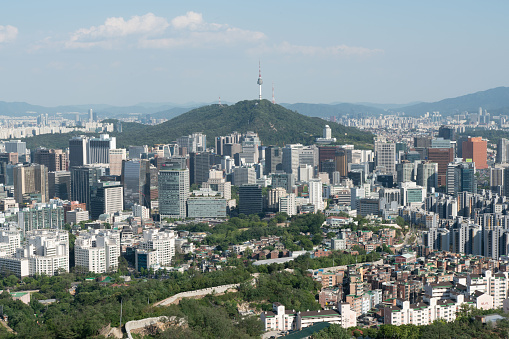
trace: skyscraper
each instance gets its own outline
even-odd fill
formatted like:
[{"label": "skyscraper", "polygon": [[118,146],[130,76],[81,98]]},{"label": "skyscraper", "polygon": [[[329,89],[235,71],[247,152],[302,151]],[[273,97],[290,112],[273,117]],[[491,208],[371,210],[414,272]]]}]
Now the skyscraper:
[{"label": "skyscraper", "polygon": [[208,180],[208,176],[210,167],[211,167],[210,162],[211,154],[207,152],[201,153],[190,153],[190,164],[189,168],[190,172],[190,184],[196,184],[200,185]]},{"label": "skyscraper", "polygon": [[122,174],[122,166],[123,160],[126,160],[126,149],[111,149],[110,148],[109,153],[110,175],[114,175],[119,176]]},{"label": "skyscraper", "polygon": [[69,167],[70,169],[74,167],[86,165],[88,157],[87,155],[88,137],[82,136],[75,136],[69,140]]},{"label": "skyscraper", "polygon": [[122,164],[122,180],[124,199],[124,208],[129,211],[133,206],[135,204],[141,205],[150,208],[150,163],[148,160],[136,159],[131,160],[124,160]]},{"label": "skyscraper", "polygon": [[430,148],[428,151],[428,160],[434,162],[438,164],[438,186],[445,186],[447,182],[446,177],[448,164],[453,161],[454,157],[454,153],[453,148]]},{"label": "skyscraper", "polygon": [[436,188],[438,187],[438,164],[431,162],[422,162],[417,165],[417,185],[421,186],[429,191],[431,187]]},{"label": "skyscraper", "polygon": [[106,174],[106,168],[101,167],[87,166],[80,166],[71,168],[71,201],[78,201],[86,204],[87,210],[90,210],[92,205],[91,206],[92,199],[95,195],[101,175],[102,176]]},{"label": "skyscraper", "polygon": [[189,169],[165,169],[164,164],[163,167],[159,172],[158,181],[159,203],[159,212],[162,218],[166,217],[175,218],[186,218],[186,202],[189,195]]},{"label": "skyscraper", "polygon": [[107,134],[101,134],[99,138],[89,138],[87,146],[87,164],[109,164],[109,155],[110,150],[116,148],[116,137],[111,137]]},{"label": "skyscraper", "polygon": [[239,187],[239,213],[247,215],[254,214],[259,214],[263,212],[263,201],[262,190],[259,185],[253,184],[255,185],[243,185]]},{"label": "skyscraper", "polygon": [[396,165],[397,175],[397,183],[414,181],[414,163],[411,163],[407,161],[402,162]]},{"label": "skyscraper", "polygon": [[282,163],[282,149],[279,147],[274,146],[270,146],[266,148],[265,153],[265,161],[264,174],[267,175],[271,173],[274,173],[279,170],[280,172],[283,168]]},{"label": "skyscraper", "polygon": [[509,159],[509,140],[505,138],[500,138],[497,144],[496,161],[496,163],[500,164],[503,163],[507,163]]},{"label": "skyscraper", "polygon": [[376,166],[384,169],[386,173],[391,173],[397,176],[395,165],[396,167],[396,147],[395,143],[388,142],[382,141],[375,141],[375,146]]},{"label": "skyscraper", "polygon": [[456,159],[456,161],[449,164],[447,170],[447,194],[456,194],[460,192],[466,192],[477,193],[477,181],[475,175],[475,163],[462,162],[461,159]]},{"label": "skyscraper", "polygon": [[69,171],[57,171],[53,172],[48,172],[48,184],[49,200],[57,197],[63,200],[69,200],[71,196],[70,197],[71,187],[71,175]]},{"label": "skyscraper", "polygon": [[59,149],[51,149],[49,150],[45,148],[39,147],[33,153],[31,157],[33,163],[44,165],[47,167],[49,172],[58,171],[65,171],[67,168],[67,158],[66,153]]},{"label": "skyscraper", "polygon": [[30,164],[31,165],[20,166],[16,166],[13,171],[14,185],[14,196],[17,203],[22,203],[26,196],[40,197],[40,202],[47,202],[48,198],[48,173],[47,169],[44,165]]},{"label": "skyscraper", "polygon": [[346,177],[348,173],[348,161],[347,150],[343,149],[344,148],[340,148],[336,150],[335,160],[336,164],[336,171],[338,171],[339,172],[341,177]]},{"label": "skyscraper", "polygon": [[475,163],[475,168],[480,169],[484,169],[488,168],[487,161],[487,141],[482,139],[481,137],[469,137],[468,140],[463,142],[462,150],[462,154],[463,160],[467,162],[471,162]]},{"label": "skyscraper", "polygon": [[453,141],[455,140],[455,130],[453,127],[444,125],[439,128],[438,138],[439,137]]},{"label": "skyscraper", "polygon": [[90,215],[93,220],[98,219],[100,215],[106,213],[112,215],[115,213],[123,210],[123,188],[120,182],[110,181],[102,182],[97,184],[97,189],[94,196],[91,200],[91,204]]}]

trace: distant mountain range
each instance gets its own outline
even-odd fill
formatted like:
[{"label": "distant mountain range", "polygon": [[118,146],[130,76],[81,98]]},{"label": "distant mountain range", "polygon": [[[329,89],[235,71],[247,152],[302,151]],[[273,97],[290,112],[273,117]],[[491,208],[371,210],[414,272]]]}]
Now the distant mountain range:
[{"label": "distant mountain range", "polygon": [[[428,112],[439,111],[444,115],[451,115],[466,112],[476,112],[481,107],[495,114],[509,114],[509,87],[499,87],[487,90],[430,103],[424,102],[408,104],[343,103],[323,104],[301,103],[284,103],[280,105],[308,116],[327,118],[325,117],[348,115],[352,117],[370,116],[398,112],[402,112],[410,116],[419,116]],[[76,113],[85,115],[91,107],[99,118],[122,118],[134,115],[149,115],[154,118],[161,119],[171,119],[195,108],[208,105],[204,103],[191,103],[183,105],[171,103],[142,103],[131,106],[116,106],[100,104],[59,106],[55,107],[47,107],[20,102],[6,102],[0,101],[0,115],[17,116],[42,113],[57,114],[67,118],[74,118]]]},{"label": "distant mountain range", "polygon": [[[215,104],[193,109],[159,125],[150,126],[134,123],[123,123],[123,133],[110,133],[117,138],[117,146],[122,147],[128,147],[132,145],[151,145],[171,142],[181,136],[188,135],[194,132],[202,132],[207,135],[209,145],[213,144],[215,136],[227,135],[235,131],[243,133],[250,131],[257,132],[264,145],[282,145],[292,143],[302,143],[309,144],[314,142],[315,138],[322,136],[326,122],[319,118],[306,116],[272,103],[267,100],[245,100],[232,105],[221,105]],[[372,147],[374,134],[357,129],[336,124],[330,124],[333,137],[337,138],[338,143],[354,144],[358,148],[367,148]],[[58,134],[56,135],[41,135],[25,139],[29,148],[41,145],[50,148],[62,148],[66,147],[71,134]]]},{"label": "distant mountain range", "polygon": [[421,115],[427,112],[439,111],[443,115],[451,115],[466,112],[477,112],[480,107],[496,113],[505,113],[509,112],[509,87],[499,87],[487,90],[465,95],[458,97],[445,99],[437,102],[429,103],[421,103],[409,106],[398,108],[397,111],[404,112],[408,115]]},{"label": "distant mountain range", "polygon": [[362,105],[345,103],[333,104],[315,104],[305,103],[287,104],[283,103],[282,106],[308,116],[319,117],[325,118],[326,117],[346,115],[355,116],[360,116],[364,115],[369,116],[383,114],[387,112],[383,109]]}]

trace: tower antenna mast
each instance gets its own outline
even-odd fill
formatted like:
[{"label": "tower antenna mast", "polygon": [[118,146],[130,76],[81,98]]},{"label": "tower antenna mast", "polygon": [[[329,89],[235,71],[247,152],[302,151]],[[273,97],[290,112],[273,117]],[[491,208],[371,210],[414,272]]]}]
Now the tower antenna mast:
[{"label": "tower antenna mast", "polygon": [[259,76],[257,82],[257,83],[259,86],[259,99],[261,102],[262,98],[262,87],[263,81],[261,75],[261,64],[259,60]]},{"label": "tower antenna mast", "polygon": [[274,89],[274,82],[272,82],[272,103],[275,104]]}]

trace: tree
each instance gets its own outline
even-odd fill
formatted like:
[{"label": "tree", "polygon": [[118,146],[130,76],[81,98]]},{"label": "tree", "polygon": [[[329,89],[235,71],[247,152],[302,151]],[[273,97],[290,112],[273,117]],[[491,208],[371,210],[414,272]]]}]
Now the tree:
[{"label": "tree", "polygon": [[331,325],[327,328],[322,330],[317,333],[313,334],[312,338],[315,339],[350,339],[352,336],[348,330],[344,328],[337,324],[329,324]]}]

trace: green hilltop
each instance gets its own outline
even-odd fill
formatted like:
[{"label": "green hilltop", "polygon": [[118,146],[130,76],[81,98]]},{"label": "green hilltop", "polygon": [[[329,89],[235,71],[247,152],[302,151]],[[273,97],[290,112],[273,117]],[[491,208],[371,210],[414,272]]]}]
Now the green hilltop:
[{"label": "green hilltop", "polygon": [[[312,144],[317,137],[321,137],[325,124],[329,124],[333,135],[339,144],[354,144],[359,148],[371,148],[373,143],[373,134],[355,128],[327,122],[319,118],[306,116],[290,110],[266,100],[245,100],[232,105],[220,105],[216,104],[197,108],[158,125],[149,126],[133,123],[123,123],[123,133],[109,133],[117,138],[117,147],[125,147],[145,144],[150,145],[175,141],[178,137],[197,132],[206,134],[209,145],[213,145],[214,138],[223,135],[227,135],[235,131],[242,133],[249,131],[257,132],[264,145],[282,145],[290,143],[297,143]],[[80,133],[52,135],[43,135],[25,139],[28,147],[44,146],[54,148],[66,148],[69,137]]]}]

